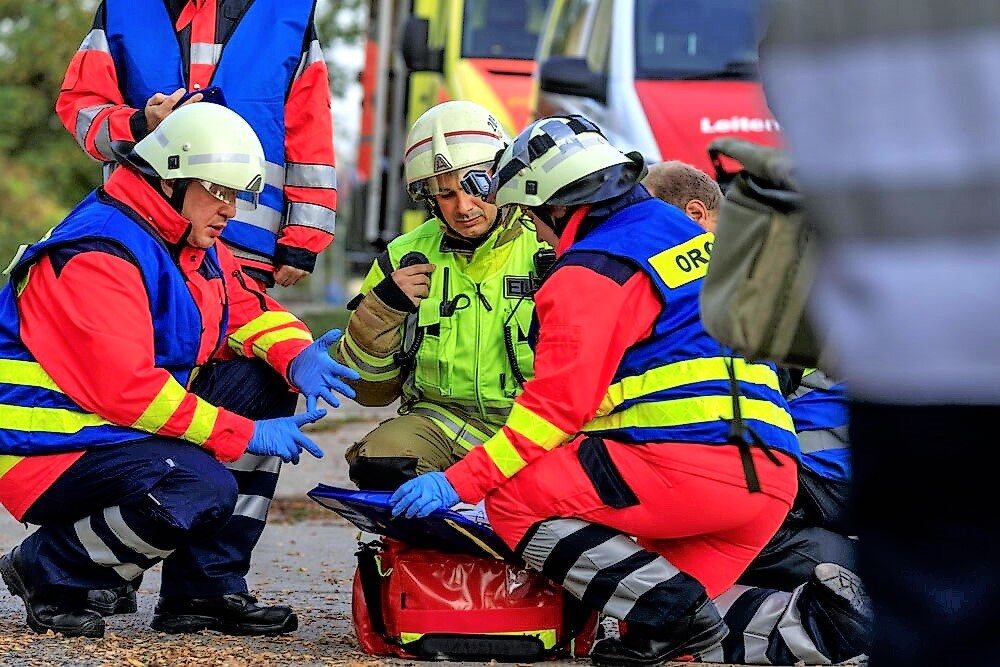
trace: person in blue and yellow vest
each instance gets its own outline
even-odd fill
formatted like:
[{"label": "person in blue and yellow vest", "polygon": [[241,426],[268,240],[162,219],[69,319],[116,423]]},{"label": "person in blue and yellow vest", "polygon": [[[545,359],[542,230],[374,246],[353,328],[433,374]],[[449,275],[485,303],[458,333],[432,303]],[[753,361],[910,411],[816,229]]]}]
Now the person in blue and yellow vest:
[{"label": "person in blue and yellow vest", "polygon": [[[298,461],[302,450],[323,456],[299,428],[324,416],[317,399],[339,405],[332,391],[354,395],[342,380],[358,376],[331,359],[327,348],[340,337],[335,329],[314,342],[306,326],[265,295],[248,288],[234,256],[217,241],[239,205],[253,206],[265,180],[264,152],[253,130],[237,113],[217,104],[199,103],[178,109],[133,148],[128,162],[37,243],[26,247],[11,265],[10,281],[0,292],[0,502],[17,520],[41,526],[0,560],[0,574],[10,591],[24,600],[29,628],[99,638],[106,628],[100,612],[89,608],[88,591],[117,588],[163,560],[162,585],[151,627],[170,634],[211,629],[231,634],[276,634],[295,630],[298,618],[286,605],[262,606],[247,591],[245,576],[255,538],[233,517],[253,514],[268,498],[254,493],[273,484],[256,473],[261,461]],[[210,380],[214,363],[243,379],[241,397],[220,395]],[[308,411],[298,416],[266,417],[290,395],[290,386],[305,395]],[[275,388],[260,367],[285,379]]]},{"label": "person in blue and yellow vest", "polygon": [[427,205],[434,216],[416,229],[393,240],[372,265],[336,353],[337,359],[360,372],[356,399],[364,405],[386,405],[402,397],[401,415],[380,425],[347,451],[351,479],[364,489],[393,489],[419,473],[444,469],[493,436],[506,419],[523,383],[533,376],[533,355],[528,343],[535,280],[544,269],[536,260],[552,250],[525,228],[520,212],[510,206],[501,213],[495,206],[469,194],[461,182],[468,173],[483,174],[507,141],[501,126],[488,110],[470,101],[451,101],[433,107],[416,120],[408,135],[404,155],[405,175],[412,198]]},{"label": "person in blue and yellow vest", "polygon": [[536,295],[535,375],[515,402],[507,422],[495,436],[442,473],[428,473],[404,484],[393,496],[394,513],[420,516],[454,503],[486,501],[486,512],[495,532],[533,568],[542,571],[587,605],[628,623],[624,636],[599,642],[591,655],[597,665],[649,665],[711,649],[727,635],[726,626],[710,599],[730,587],[779,526],[795,497],[798,442],[774,367],[727,355],[699,324],[698,297],[713,239],[679,210],[651,197],[639,183],[645,169],[641,155],[617,151],[591,121],[577,115],[537,120],[513,140],[496,163],[491,188],[497,206],[524,206],[536,216],[538,234],[556,243],[557,263]]}]

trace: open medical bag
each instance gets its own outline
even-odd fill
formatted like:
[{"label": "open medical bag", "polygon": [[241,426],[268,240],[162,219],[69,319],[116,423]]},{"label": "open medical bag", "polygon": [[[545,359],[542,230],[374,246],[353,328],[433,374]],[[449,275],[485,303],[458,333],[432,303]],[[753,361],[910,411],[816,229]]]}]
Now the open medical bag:
[{"label": "open medical bag", "polygon": [[422,519],[392,519],[388,507],[389,493],[353,491],[320,485],[309,493],[310,497],[352,521],[362,530],[382,534],[383,538],[360,546],[353,586],[352,615],[359,646],[365,653],[431,660],[531,662],[552,658],[587,656],[594,639],[597,616],[542,575],[514,564],[515,556],[489,528],[449,509]]}]

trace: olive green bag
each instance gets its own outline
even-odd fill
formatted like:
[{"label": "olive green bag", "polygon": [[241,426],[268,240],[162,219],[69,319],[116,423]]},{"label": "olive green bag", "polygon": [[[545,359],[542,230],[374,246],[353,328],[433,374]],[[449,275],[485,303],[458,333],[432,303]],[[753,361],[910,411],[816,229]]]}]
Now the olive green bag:
[{"label": "olive green bag", "polygon": [[709,153],[718,171],[723,172],[720,156],[727,156],[739,162],[743,168],[734,178],[721,205],[712,256],[700,295],[701,315],[704,327],[713,337],[748,359],[770,361],[784,366],[815,367],[828,363],[820,338],[807,317],[806,306],[816,267],[816,251],[812,228],[806,223],[802,209],[802,199],[791,173],[791,163],[783,151],[730,137],[714,140],[709,147]]}]

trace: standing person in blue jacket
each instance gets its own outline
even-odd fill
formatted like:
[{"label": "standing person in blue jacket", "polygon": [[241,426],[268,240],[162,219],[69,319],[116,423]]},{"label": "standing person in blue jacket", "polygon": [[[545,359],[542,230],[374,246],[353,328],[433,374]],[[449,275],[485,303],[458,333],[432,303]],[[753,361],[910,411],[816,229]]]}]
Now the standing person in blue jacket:
[{"label": "standing person in blue jacket", "polygon": [[[209,87],[220,87],[226,105],[247,120],[261,141],[266,159],[263,185],[256,208],[240,206],[220,237],[237,259],[240,271],[234,276],[262,299],[268,287],[293,285],[313,271],[318,254],[333,241],[337,190],[328,72],[313,21],[316,0],[102,0],[90,31],[70,63],[55,107],[61,120],[89,156],[110,166],[124,162],[134,144],[150,134],[170,114],[185,93],[195,93],[188,104],[200,101]],[[245,417],[254,419],[292,415],[297,397],[287,391],[284,380],[259,360],[238,359],[206,367],[199,375],[194,391],[209,395]],[[241,537],[251,549],[262,533],[282,464],[276,457],[247,457],[230,465],[240,485],[239,509],[226,529]],[[116,590],[93,591],[91,605],[104,614],[135,610],[132,584]]]}]

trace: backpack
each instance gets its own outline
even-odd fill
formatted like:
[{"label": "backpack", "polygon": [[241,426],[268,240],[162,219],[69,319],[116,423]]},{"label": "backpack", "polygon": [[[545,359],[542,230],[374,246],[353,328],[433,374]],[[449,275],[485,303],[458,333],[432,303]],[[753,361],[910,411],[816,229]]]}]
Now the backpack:
[{"label": "backpack", "polygon": [[709,146],[709,154],[720,176],[725,176],[722,156],[737,160],[743,168],[732,180],[721,205],[712,255],[700,293],[700,309],[703,326],[709,334],[747,359],[755,361],[766,360],[783,366],[829,368],[830,360],[821,336],[807,316],[806,307],[817,264],[817,255],[814,231],[804,217],[801,195],[791,173],[791,162],[783,151],[732,137],[715,139]]}]

